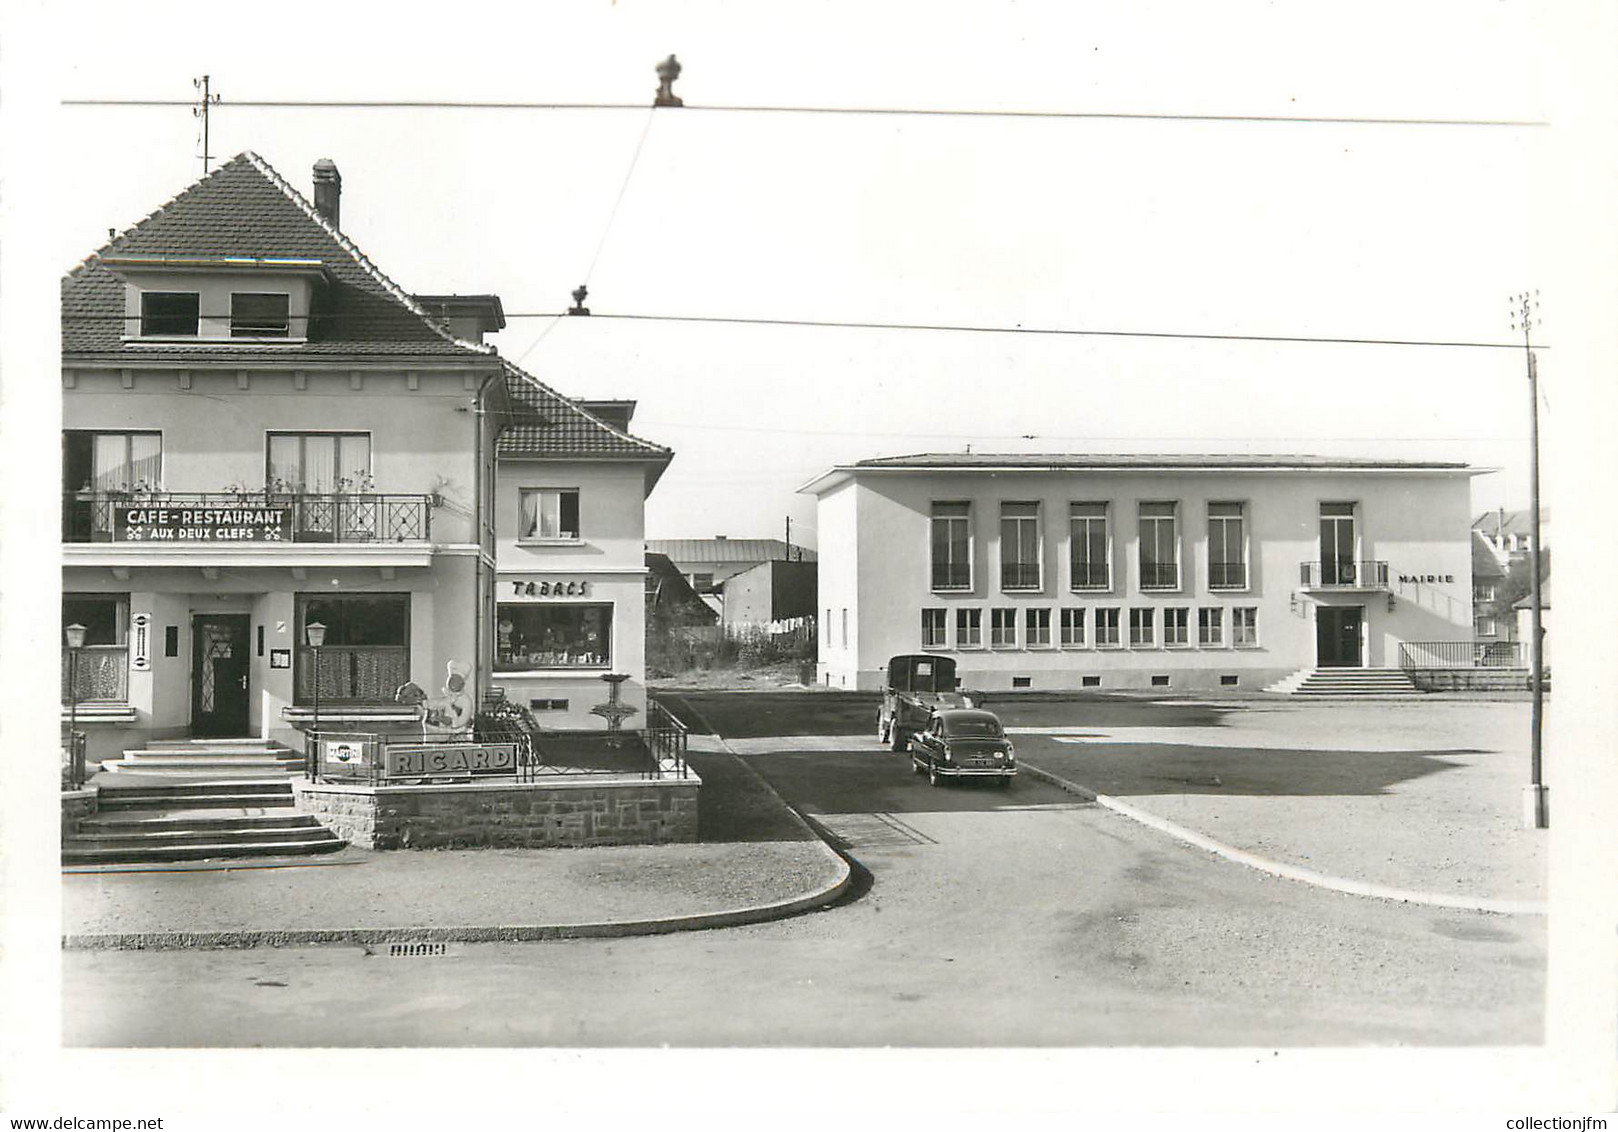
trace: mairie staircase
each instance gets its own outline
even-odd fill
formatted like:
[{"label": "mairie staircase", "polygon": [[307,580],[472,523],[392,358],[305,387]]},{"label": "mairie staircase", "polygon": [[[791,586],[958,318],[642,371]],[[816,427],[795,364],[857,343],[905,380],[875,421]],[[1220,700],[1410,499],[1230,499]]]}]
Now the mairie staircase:
[{"label": "mairie staircase", "polygon": [[122,759],[102,761],[103,773],[92,780],[97,789],[97,814],[80,820],[62,839],[63,866],[116,863],[146,863],[330,853],[347,844],[313,817],[295,811],[291,778],[303,769],[303,757],[280,743],[233,740],[165,740],[123,753]]},{"label": "mairie staircase", "polygon": [[1267,691],[1294,695],[1320,697],[1351,696],[1418,696],[1422,694],[1403,670],[1396,668],[1359,668],[1329,667],[1304,669],[1269,687]]}]

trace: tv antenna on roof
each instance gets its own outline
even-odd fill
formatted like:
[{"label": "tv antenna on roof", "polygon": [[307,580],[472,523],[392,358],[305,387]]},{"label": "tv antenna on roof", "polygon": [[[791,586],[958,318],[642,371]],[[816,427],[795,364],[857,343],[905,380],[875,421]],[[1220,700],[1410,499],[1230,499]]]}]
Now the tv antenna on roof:
[{"label": "tv antenna on roof", "polygon": [[193,107],[193,115],[200,118],[202,123],[202,160],[205,177],[209,171],[209,164],[211,157],[209,144],[210,108],[220,103],[221,95],[211,93],[211,79],[209,75],[193,80],[193,86],[201,92],[199,104]]}]

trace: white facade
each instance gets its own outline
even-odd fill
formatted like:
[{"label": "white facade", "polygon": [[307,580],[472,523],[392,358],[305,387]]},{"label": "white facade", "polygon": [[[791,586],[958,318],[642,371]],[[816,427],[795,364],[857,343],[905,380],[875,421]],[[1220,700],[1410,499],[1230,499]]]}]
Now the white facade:
[{"label": "white facade", "polygon": [[[643,531],[646,478],[642,463],[500,459],[495,503],[497,535],[494,653],[491,680],[510,699],[532,710],[544,727],[581,728],[604,726],[590,709],[609,700],[606,674],[622,674],[621,699],[637,709],[624,726],[638,729],[645,722],[645,561]],[[578,528],[550,534],[524,531],[523,493],[574,493]]]},{"label": "white facade", "polygon": [[1398,667],[1401,643],[1472,640],[1469,469],[1462,465],[1267,457],[1112,457],[964,455],[876,460],[834,469],[802,488],[819,499],[821,634],[818,679],[835,687],[878,688],[889,656],[927,651],[955,657],[965,685],[986,690],[1014,689],[1265,687],[1300,670],[1324,667]]}]

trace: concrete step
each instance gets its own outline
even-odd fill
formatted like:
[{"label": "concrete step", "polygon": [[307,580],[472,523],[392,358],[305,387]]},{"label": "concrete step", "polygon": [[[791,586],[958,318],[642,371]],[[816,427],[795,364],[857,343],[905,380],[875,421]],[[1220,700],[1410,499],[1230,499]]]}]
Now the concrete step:
[{"label": "concrete step", "polygon": [[102,771],[113,774],[132,773],[170,775],[265,776],[302,773],[306,766],[301,757],[289,760],[250,756],[179,758],[168,756],[153,756],[133,759],[107,760],[101,763]]},{"label": "concrete step", "polygon": [[144,786],[121,788],[103,787],[98,796],[97,806],[100,811],[115,809],[270,808],[290,807],[294,804],[290,784],[285,782],[242,781],[237,782],[177,783],[171,787],[159,786]]},{"label": "concrete step", "polygon": [[321,828],[318,820],[311,815],[296,813],[250,813],[222,814],[218,811],[198,810],[175,811],[165,810],[158,815],[147,817],[102,818],[98,816],[80,820],[77,834],[84,836],[129,836],[204,829],[236,831]]},{"label": "concrete step", "polygon": [[302,826],[283,829],[268,829],[258,828],[242,830],[208,828],[148,832],[121,836],[106,836],[81,832],[70,835],[63,842],[64,850],[97,850],[144,849],[166,847],[190,847],[196,845],[299,843],[335,839],[335,834],[317,824],[313,828]]},{"label": "concrete step", "polygon": [[295,841],[224,841],[179,845],[152,844],[140,847],[126,847],[116,848],[63,846],[62,864],[154,863],[171,861],[245,857],[302,855],[335,852],[346,846],[346,842],[327,831],[326,836]]}]

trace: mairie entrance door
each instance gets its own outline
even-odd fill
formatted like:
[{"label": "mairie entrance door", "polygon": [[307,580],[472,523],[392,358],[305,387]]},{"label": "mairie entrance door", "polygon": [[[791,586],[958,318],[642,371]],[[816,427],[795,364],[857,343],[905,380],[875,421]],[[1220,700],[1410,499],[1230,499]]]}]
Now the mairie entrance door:
[{"label": "mairie entrance door", "polygon": [[1316,609],[1317,631],[1317,667],[1359,667],[1363,664],[1361,650],[1361,627],[1363,619],[1363,606],[1339,607],[1321,606]]},{"label": "mairie entrance door", "polygon": [[199,737],[239,737],[247,734],[249,719],[249,616],[234,614],[200,614],[193,617],[192,735]]}]

